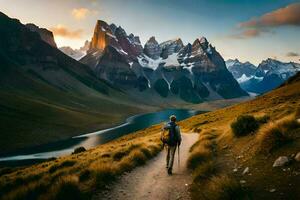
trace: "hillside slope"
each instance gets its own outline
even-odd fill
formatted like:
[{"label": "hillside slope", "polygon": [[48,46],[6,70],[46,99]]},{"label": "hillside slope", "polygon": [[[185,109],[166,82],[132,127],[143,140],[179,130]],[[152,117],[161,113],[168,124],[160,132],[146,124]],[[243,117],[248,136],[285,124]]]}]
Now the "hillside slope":
[{"label": "hillside slope", "polygon": [[[180,123],[185,129],[192,130],[199,132],[199,139],[195,144],[191,152],[187,165],[193,170],[194,182],[191,190],[193,199],[300,199],[300,193],[298,189],[300,165],[295,156],[299,152],[300,146],[300,139],[299,135],[300,131],[300,109],[300,72],[279,88],[255,99],[250,101],[208,113],[192,117]],[[259,126],[250,132],[251,125],[246,128],[248,123],[239,121],[240,126],[239,130],[244,129],[247,134],[243,135],[239,135],[231,129],[231,124],[238,121],[237,116],[252,115]],[[288,162],[280,167],[273,167],[273,165],[280,156],[286,156]]]},{"label": "hillside slope", "polygon": [[15,19],[11,19],[2,13],[0,13],[0,116],[0,149],[1,153],[18,148],[32,145],[36,145],[47,142],[61,139],[119,123],[128,116],[137,113],[144,112],[150,109],[146,106],[140,107],[130,99],[121,91],[113,87],[104,81],[98,79],[88,67],[78,62],[67,56],[54,47],[43,41],[38,33],[32,31]]},{"label": "hillside slope", "polygon": [[[273,152],[267,156],[253,153],[256,148],[256,137],[254,133],[247,136],[238,138],[234,137],[230,129],[230,124],[240,114],[253,114],[257,116],[268,115],[275,121],[294,112],[295,108],[300,106],[300,73],[287,82],[284,86],[253,100],[222,109],[192,117],[179,123],[183,131],[189,131],[200,132],[198,141],[192,149],[192,155],[200,149],[212,148],[212,152],[206,151],[204,162],[196,163],[197,171],[193,171],[194,183],[191,188],[192,199],[241,199],[248,195],[249,199],[297,199],[299,193],[297,185],[299,178],[299,163],[292,163],[287,168],[272,169],[273,161],[280,155],[287,155],[299,151],[299,138]],[[141,164],[145,164],[146,160],[156,155],[159,150],[161,125],[157,125],[120,138],[116,140],[79,154],[67,156],[39,164],[23,168],[0,168],[0,191],[3,195],[3,199],[38,199],[42,196],[45,199],[75,198],[80,199],[89,199],[96,189],[104,190],[115,178]],[[250,171],[245,175],[241,174],[248,165]],[[198,154],[200,159],[203,154]],[[204,191],[206,196],[202,195]]]}]

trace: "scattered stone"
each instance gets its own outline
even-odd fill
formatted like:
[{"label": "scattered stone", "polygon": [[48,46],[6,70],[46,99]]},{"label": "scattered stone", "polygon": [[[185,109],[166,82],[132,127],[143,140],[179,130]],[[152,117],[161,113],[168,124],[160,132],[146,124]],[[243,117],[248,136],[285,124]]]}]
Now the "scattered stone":
[{"label": "scattered stone", "polygon": [[249,173],[249,167],[246,167],[243,172],[242,174],[244,175],[248,173]]},{"label": "scattered stone", "polygon": [[244,157],[241,155],[236,157],[238,158],[236,159],[240,159]]},{"label": "scattered stone", "polygon": [[281,167],[285,165],[289,162],[289,160],[287,156],[281,156],[277,158],[273,164],[273,167]]},{"label": "scattered stone", "polygon": [[295,157],[295,160],[299,162],[300,162],[300,152],[298,152]]},{"label": "scattered stone", "polygon": [[188,186],[187,182],[185,185],[186,186]]},{"label": "scattered stone", "polygon": [[234,170],[233,168],[233,172],[237,172],[238,170],[236,167]]},{"label": "scattered stone", "polygon": [[274,189],[270,189],[269,192],[273,193],[274,192],[277,190],[273,188]]},{"label": "scattered stone", "polygon": [[244,180],[240,180],[241,185],[242,184],[245,184],[247,182]]}]

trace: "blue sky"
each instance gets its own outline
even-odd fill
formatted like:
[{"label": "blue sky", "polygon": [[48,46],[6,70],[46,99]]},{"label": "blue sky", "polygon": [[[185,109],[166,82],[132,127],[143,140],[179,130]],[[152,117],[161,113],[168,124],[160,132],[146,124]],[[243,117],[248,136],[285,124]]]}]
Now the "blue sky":
[{"label": "blue sky", "polygon": [[[299,61],[300,47],[299,37],[300,29],[300,19],[296,17],[299,21],[289,21],[275,25],[257,23],[256,27],[246,25],[241,28],[239,24],[250,21],[254,18],[259,19],[268,13],[275,14],[277,10],[285,8],[291,5],[300,5],[300,1],[290,0],[204,0],[109,0],[7,0],[0,0],[0,11],[11,17],[19,18],[23,23],[31,22],[41,27],[45,27],[54,31],[57,44],[60,46],[68,45],[77,48],[81,46],[86,39],[90,39],[97,19],[101,19],[110,23],[114,23],[123,27],[127,32],[140,36],[142,43],[145,43],[149,37],[154,36],[160,42],[170,39],[180,37],[185,43],[189,42],[191,43],[198,37],[205,36],[217,49],[225,59],[232,58],[237,58],[243,61],[249,61],[256,64],[269,57],[287,61]],[[295,53],[294,56],[287,56],[288,53]],[[249,29],[249,34],[242,34]],[[290,9],[285,9],[287,13]]]}]

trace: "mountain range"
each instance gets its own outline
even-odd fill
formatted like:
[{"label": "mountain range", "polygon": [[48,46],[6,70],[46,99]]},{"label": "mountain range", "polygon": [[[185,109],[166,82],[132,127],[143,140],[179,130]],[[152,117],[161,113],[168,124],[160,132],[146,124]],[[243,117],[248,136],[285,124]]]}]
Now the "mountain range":
[{"label": "mountain range", "polygon": [[300,63],[289,62],[285,63],[274,59],[269,59],[262,61],[257,67],[249,62],[243,63],[236,59],[234,60],[230,59],[226,61],[227,69],[232,73],[234,77],[239,83],[241,87],[246,91],[261,94],[269,91],[281,85],[288,79],[296,74],[300,69]]},{"label": "mountain range", "polygon": [[0,120],[0,150],[2,154],[7,150],[15,149],[29,145],[36,145],[51,141],[63,139],[76,135],[103,128],[108,127],[123,120],[131,115],[149,111],[154,109],[140,103],[106,81],[98,78],[92,70],[87,66],[69,57],[57,49],[51,32],[33,25],[22,25],[19,20],[10,18],[4,14],[0,12]]},{"label": "mountain range", "polygon": [[68,46],[64,46],[59,48],[59,50],[60,50],[67,55],[75,59],[76,60],[80,60],[82,57],[86,55],[87,51],[88,51],[90,46],[90,42],[87,40],[86,40],[83,46],[78,49],[74,49]]},{"label": "mountain range", "polygon": [[248,95],[241,89],[239,85],[228,70],[222,57],[212,45],[203,37],[195,39],[194,43],[183,44],[182,40],[178,38],[164,42],[158,43],[155,37],[151,37],[143,47],[138,36],[131,34],[128,35],[122,27],[118,27],[114,24],[108,24],[104,21],[98,20],[96,24],[90,47],[85,56],[80,61],[90,67],[95,73],[98,78],[106,80],[111,84],[123,90],[128,94],[137,98],[144,98],[151,97],[152,100],[158,99],[158,101],[182,101],[194,103],[215,99],[232,98]]}]

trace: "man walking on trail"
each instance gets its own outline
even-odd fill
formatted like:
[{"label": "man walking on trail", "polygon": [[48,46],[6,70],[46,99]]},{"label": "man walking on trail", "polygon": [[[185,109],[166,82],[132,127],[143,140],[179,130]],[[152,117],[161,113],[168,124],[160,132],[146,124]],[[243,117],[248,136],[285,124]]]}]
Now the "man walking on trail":
[{"label": "man walking on trail", "polygon": [[174,159],[177,146],[178,146],[178,149],[181,143],[181,138],[180,129],[178,125],[176,123],[176,117],[177,116],[174,115],[170,116],[170,122],[169,122],[163,127],[164,131],[167,131],[167,135],[163,140],[163,136],[162,139],[163,143],[167,145],[167,150],[166,165],[167,171],[169,175],[172,175],[172,171],[174,160]]}]

